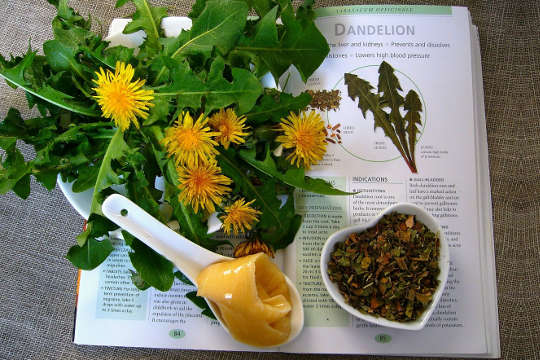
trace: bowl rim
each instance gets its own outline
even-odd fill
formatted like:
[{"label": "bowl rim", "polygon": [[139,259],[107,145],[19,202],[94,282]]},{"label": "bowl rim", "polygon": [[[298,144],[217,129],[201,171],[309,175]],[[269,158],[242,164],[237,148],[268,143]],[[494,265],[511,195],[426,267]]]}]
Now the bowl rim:
[{"label": "bowl rim", "polygon": [[[415,204],[406,202],[399,202],[384,209],[376,216],[367,222],[346,227],[335,232],[329,236],[324,245],[321,253],[320,264],[320,269],[323,281],[326,288],[333,300],[342,308],[352,315],[363,320],[379,325],[394,328],[408,330],[420,330],[424,328],[431,315],[435,309],[444,291],[448,276],[450,260],[449,257],[449,247],[439,222],[429,213],[423,208]],[[346,237],[353,233],[365,230],[373,226],[385,215],[392,212],[396,212],[409,215],[414,215],[432,231],[439,234],[440,244],[439,266],[440,272],[438,276],[439,284],[436,290],[431,303],[419,318],[410,322],[399,322],[363,313],[346,303],[343,297],[336,286],[329,278],[327,272],[327,266],[330,255],[335,243],[344,241]]]}]

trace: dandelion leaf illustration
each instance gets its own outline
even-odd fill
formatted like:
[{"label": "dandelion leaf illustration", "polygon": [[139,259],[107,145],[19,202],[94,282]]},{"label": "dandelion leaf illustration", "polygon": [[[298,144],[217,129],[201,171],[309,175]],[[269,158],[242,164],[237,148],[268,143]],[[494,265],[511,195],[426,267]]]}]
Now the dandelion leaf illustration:
[{"label": "dandelion leaf illustration", "polygon": [[402,89],[398,79],[394,74],[394,70],[387,62],[383,61],[379,68],[379,72],[378,91],[381,95],[381,103],[389,107],[390,108],[389,119],[393,125],[403,149],[408,159],[411,160],[410,153],[407,144],[404,121],[400,111],[401,106],[403,106],[404,100],[400,93]]},{"label": "dandelion leaf illustration", "polygon": [[358,98],[358,106],[365,118],[368,110],[372,112],[374,117],[374,131],[379,127],[382,128],[386,136],[390,138],[392,142],[405,158],[405,155],[402,146],[388,117],[388,114],[382,110],[383,105],[378,94],[374,94],[371,90],[375,88],[368,82],[360,78],[353,74],[345,73],[345,83],[348,88],[348,96],[354,101]]},{"label": "dandelion leaf illustration", "polygon": [[411,89],[407,94],[405,100],[404,107],[406,114],[404,118],[406,125],[406,131],[407,131],[410,150],[412,160],[414,161],[415,157],[415,147],[417,139],[417,135],[421,124],[421,118],[420,113],[422,110],[422,104],[416,92]]},{"label": "dandelion leaf illustration", "polygon": [[[418,127],[421,123],[420,113],[423,108],[416,92],[410,90],[405,99],[401,94],[403,90],[397,78],[391,65],[383,61],[379,68],[379,76],[376,94],[372,91],[374,87],[367,81],[347,72],[343,77],[348,90],[349,97],[354,101],[358,100],[358,107],[365,118],[368,111],[372,112],[374,119],[374,129],[382,128],[385,135],[390,139],[405,161],[412,173],[417,173],[414,154]],[[401,110],[406,110],[406,115],[402,117]]]}]

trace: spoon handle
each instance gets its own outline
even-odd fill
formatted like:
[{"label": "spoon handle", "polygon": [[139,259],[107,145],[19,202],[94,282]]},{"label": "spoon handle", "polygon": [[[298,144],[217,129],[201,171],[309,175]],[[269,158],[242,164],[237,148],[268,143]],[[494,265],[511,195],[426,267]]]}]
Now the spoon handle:
[{"label": "spoon handle", "polygon": [[187,239],[171,229],[156,219],[130,200],[123,196],[116,194],[111,195],[103,202],[102,209],[103,214],[109,219],[172,262],[175,266],[195,284],[198,275],[200,271],[209,265],[218,261],[230,260],[229,258],[222,256],[203,248]]}]

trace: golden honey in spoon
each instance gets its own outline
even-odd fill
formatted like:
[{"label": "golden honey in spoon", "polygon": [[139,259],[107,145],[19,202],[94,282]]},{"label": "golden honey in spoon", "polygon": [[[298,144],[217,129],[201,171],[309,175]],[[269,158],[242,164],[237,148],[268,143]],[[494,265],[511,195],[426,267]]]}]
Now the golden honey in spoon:
[{"label": "golden honey in spoon", "polygon": [[288,287],[284,275],[265,253],[258,253],[233,260],[213,264],[202,270],[197,279],[198,295],[206,298],[214,303],[219,311],[219,315],[232,336],[240,342],[255,346],[263,347],[276,346],[286,341],[291,331],[291,301]]}]

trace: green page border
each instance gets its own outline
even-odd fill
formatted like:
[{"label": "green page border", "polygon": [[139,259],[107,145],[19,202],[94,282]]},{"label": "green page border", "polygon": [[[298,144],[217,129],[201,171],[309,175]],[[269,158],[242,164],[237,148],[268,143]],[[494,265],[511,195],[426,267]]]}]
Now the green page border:
[{"label": "green page border", "polygon": [[316,15],[321,17],[326,16],[351,15],[355,15],[386,14],[390,15],[394,14],[401,15],[452,15],[452,6],[422,5],[352,5],[350,6],[341,6],[321,8],[314,9]]}]

